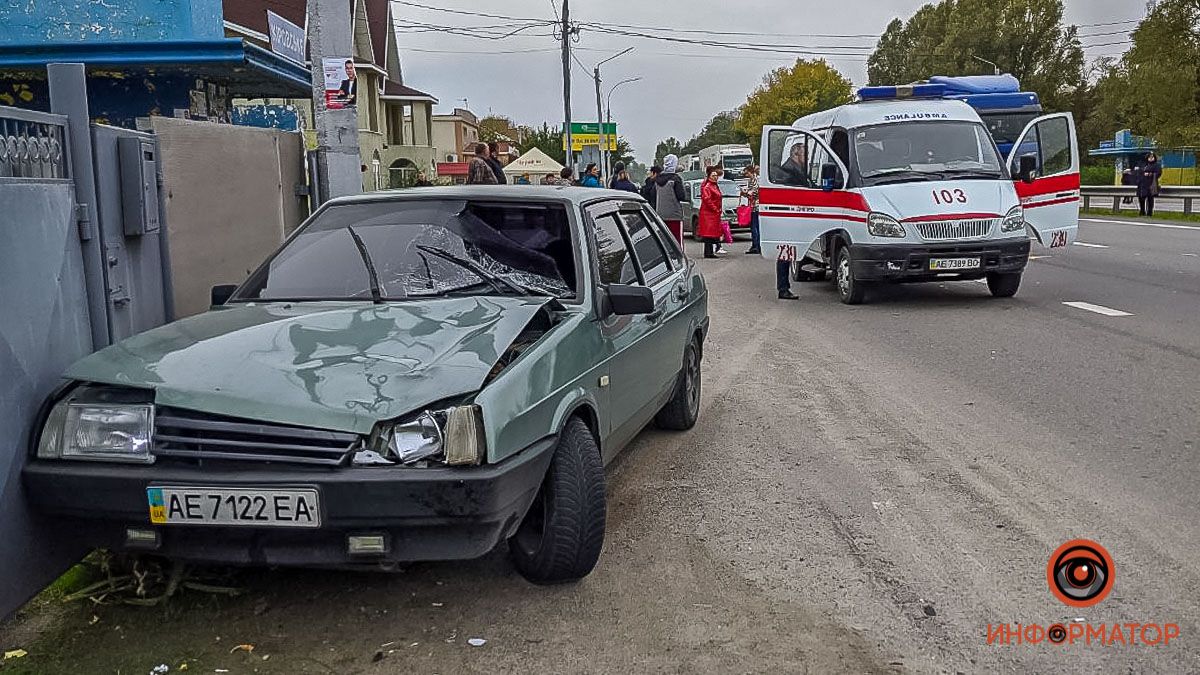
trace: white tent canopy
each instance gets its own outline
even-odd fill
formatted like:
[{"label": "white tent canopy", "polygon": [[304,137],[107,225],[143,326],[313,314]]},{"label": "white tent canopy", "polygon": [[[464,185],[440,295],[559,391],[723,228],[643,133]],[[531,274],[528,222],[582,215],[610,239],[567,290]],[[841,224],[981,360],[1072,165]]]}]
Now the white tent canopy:
[{"label": "white tent canopy", "polygon": [[[532,148],[503,168],[505,172],[510,179],[525,173],[530,174],[532,180],[551,173],[558,175],[564,166],[557,162],[537,148]],[[536,183],[537,179],[532,181]]]}]

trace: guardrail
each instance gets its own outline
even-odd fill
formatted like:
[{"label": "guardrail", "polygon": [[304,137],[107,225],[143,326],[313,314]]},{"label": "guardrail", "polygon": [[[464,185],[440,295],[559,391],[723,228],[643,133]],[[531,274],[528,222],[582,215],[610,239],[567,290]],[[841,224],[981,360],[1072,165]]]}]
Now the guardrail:
[{"label": "guardrail", "polygon": [[[1136,200],[1138,189],[1134,186],[1082,186],[1081,191],[1083,209],[1089,208],[1092,199],[1106,199],[1111,198],[1113,211],[1119,210],[1122,199],[1129,198]],[[1200,199],[1200,186],[1162,186],[1155,200],[1174,199],[1183,200],[1183,214],[1193,214],[1193,200]]]}]

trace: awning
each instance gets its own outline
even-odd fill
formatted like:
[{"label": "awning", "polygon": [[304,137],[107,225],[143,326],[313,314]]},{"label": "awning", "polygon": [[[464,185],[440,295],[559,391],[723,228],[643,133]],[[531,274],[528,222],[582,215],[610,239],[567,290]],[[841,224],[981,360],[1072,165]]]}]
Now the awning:
[{"label": "awning", "polygon": [[504,170],[507,175],[514,176],[527,173],[534,175],[558,174],[564,167],[535,146],[505,166]]}]

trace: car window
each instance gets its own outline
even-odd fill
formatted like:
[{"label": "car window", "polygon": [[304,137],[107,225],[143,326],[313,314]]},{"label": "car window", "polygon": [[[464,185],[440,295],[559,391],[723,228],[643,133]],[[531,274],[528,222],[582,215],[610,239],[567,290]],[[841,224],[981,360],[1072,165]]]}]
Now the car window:
[{"label": "car window", "polygon": [[665,247],[667,254],[673,268],[680,269],[684,266],[684,255],[680,244],[671,234],[661,219],[650,209],[643,207],[642,212],[647,221]]},{"label": "car window", "polygon": [[1048,176],[1062,173],[1070,169],[1072,161],[1071,156],[1070,133],[1067,119],[1059,117],[1042,121],[1037,124],[1039,161],[1040,167],[1039,175]]},{"label": "car window", "polygon": [[638,284],[638,279],[634,259],[630,254],[628,246],[614,213],[592,218],[597,248],[597,265],[598,277],[601,284]]},{"label": "car window", "polygon": [[666,251],[640,210],[620,212],[629,240],[632,242],[639,266],[643,273],[644,282],[648,287],[656,284],[671,273],[671,267],[668,261]]},{"label": "car window", "polygon": [[382,300],[399,300],[455,294],[481,295],[522,292],[566,298],[573,297],[576,283],[575,251],[564,205],[551,203],[489,203],[458,199],[382,201],[336,205],[324,209],[249,278],[233,301],[371,299],[376,284]]}]

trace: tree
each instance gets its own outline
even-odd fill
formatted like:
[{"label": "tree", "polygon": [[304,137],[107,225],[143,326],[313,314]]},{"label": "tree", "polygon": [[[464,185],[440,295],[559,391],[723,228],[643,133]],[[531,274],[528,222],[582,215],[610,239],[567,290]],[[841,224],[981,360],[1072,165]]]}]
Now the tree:
[{"label": "tree", "polygon": [[561,127],[552,127],[547,123],[543,123],[540,129],[531,129],[526,133],[524,141],[517,146],[522,155],[529,150],[536,147],[559,163],[565,164],[565,152],[563,148],[563,141]]},{"label": "tree", "polygon": [[735,127],[740,111],[734,110],[719,113],[712,118],[699,133],[690,140],[681,150],[683,154],[694,154],[707,147],[718,144],[738,144],[745,143],[748,139],[746,135]]},{"label": "tree", "polygon": [[1124,56],[1111,85],[1107,107],[1123,112],[1126,125],[1136,133],[1152,137],[1162,147],[1200,144],[1200,3],[1196,0],[1161,0],[1133,33],[1133,46]]},{"label": "tree", "polygon": [[673,137],[669,137],[657,145],[655,153],[655,161],[660,164],[667,155],[672,154],[679,156],[683,154],[683,148],[681,142],[677,139]]},{"label": "tree", "polygon": [[757,154],[762,127],[767,125],[790,124],[799,117],[847,103],[851,100],[851,82],[823,60],[799,60],[790,67],[781,67],[766,75],[762,83],[751,95],[740,111],[734,126],[743,137],[748,139]]},{"label": "tree", "polygon": [[610,163],[613,167],[619,162],[628,165],[633,162],[634,156],[631,144],[623,136],[618,136],[616,143],[616,150],[610,152]]},{"label": "tree", "polygon": [[1063,26],[1063,5],[1061,0],[944,0],[922,7],[905,22],[897,19],[890,23],[868,61],[868,78],[871,85],[912,83],[935,75],[959,75],[991,73],[993,67],[977,59],[985,59],[996,64],[1001,71],[1014,74],[1027,90],[1037,92],[1048,110],[1072,110],[1076,97],[1086,86],[1084,57],[1075,26]]},{"label": "tree", "polygon": [[503,141],[520,142],[523,136],[527,135],[531,130],[517,125],[508,117],[492,115],[479,120],[479,127],[480,139],[484,142]]}]

